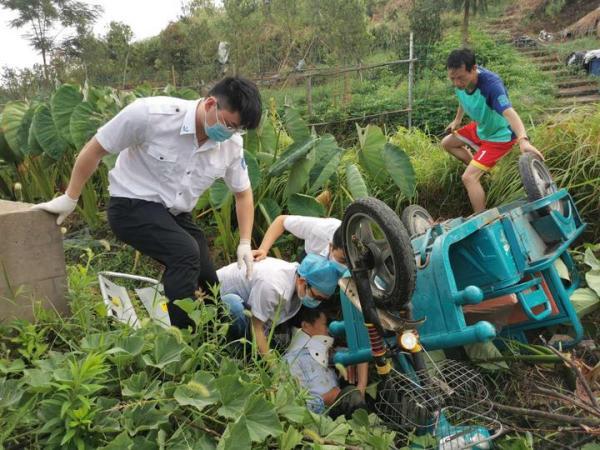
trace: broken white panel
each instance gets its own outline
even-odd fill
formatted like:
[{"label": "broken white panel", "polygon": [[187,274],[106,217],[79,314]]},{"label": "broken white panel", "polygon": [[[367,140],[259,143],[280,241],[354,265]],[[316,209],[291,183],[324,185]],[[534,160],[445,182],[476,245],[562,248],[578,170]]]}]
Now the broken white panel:
[{"label": "broken white panel", "polygon": [[171,324],[168,312],[167,305],[168,300],[164,295],[162,285],[158,284],[157,285],[148,287],[135,289],[136,293],[142,302],[148,312],[151,319],[158,322],[163,327],[169,327]]},{"label": "broken white panel", "polygon": [[126,289],[125,288],[110,281],[101,274],[99,274],[98,277],[101,291],[107,310],[108,315],[114,317],[120,322],[128,324],[134,328],[139,328],[140,325],[132,303]]}]

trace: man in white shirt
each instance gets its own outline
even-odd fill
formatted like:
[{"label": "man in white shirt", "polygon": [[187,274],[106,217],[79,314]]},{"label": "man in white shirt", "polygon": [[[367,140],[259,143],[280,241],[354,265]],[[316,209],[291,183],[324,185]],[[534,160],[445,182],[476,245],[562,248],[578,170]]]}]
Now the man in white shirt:
[{"label": "man in white shirt", "polygon": [[[217,274],[221,285],[221,298],[228,306],[233,319],[233,337],[237,338],[245,335],[249,325],[255,337],[259,351],[263,356],[270,352],[265,331],[271,326],[275,326],[292,318],[303,305],[309,308],[315,308],[334,294],[339,279],[342,274],[342,269],[338,264],[318,255],[308,254],[299,265],[274,258],[267,258],[255,264],[253,277],[249,280],[234,263],[217,270]],[[250,324],[244,312],[248,308],[251,314]]]},{"label": "man in white shirt", "polygon": [[254,129],[259,125],[262,109],[259,91],[251,81],[236,76],[221,80],[211,89],[206,98],[192,101],[168,97],[150,97],[136,100],[103,126],[78,155],[65,194],[35,207],[58,215],[57,224],[61,223],[75,208],[84,185],[96,169],[102,157],[110,153],[119,154],[115,166],[109,173],[109,193],[108,221],[116,237],[165,265],[163,280],[171,324],[183,328],[192,324],[187,314],[172,302],[177,299],[193,298],[199,287],[208,293],[208,286],[219,283],[210,257],[206,238],[201,230],[196,226],[190,213],[201,195],[217,178],[222,178],[235,196],[240,238],[237,254],[239,266],[245,265],[245,277],[251,277],[253,261],[250,244],[253,222],[254,206],[252,192],[244,157],[241,133],[247,129]]},{"label": "man in white shirt", "polygon": [[308,254],[317,254],[336,261],[341,264],[345,265],[346,261],[343,246],[341,227],[341,220],[334,218],[322,218],[291,215],[279,215],[272,223],[267,230],[258,249],[253,251],[254,261],[259,261],[266,258],[272,246],[279,237],[286,231],[291,233],[298,238],[304,240],[304,251]]}]

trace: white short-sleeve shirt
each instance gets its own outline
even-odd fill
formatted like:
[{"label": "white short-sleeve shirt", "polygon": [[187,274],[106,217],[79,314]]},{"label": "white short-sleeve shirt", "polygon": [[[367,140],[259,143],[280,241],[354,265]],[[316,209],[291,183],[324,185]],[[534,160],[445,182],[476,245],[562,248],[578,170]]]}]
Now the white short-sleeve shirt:
[{"label": "white short-sleeve shirt", "polygon": [[199,148],[196,135],[196,110],[201,99],[193,101],[169,97],[150,97],[136,100],[98,130],[96,138],[102,147],[109,152],[119,154],[115,166],[109,173],[109,191],[111,196],[141,199],[163,204],[174,214],[191,211],[202,193],[218,178],[223,178],[230,190],[240,193],[251,186],[244,157],[242,137],[238,134],[223,142],[207,141]]},{"label": "white short-sleeve shirt", "polygon": [[334,218],[323,218],[299,216],[292,215],[285,218],[283,222],[284,228],[295,236],[305,241],[304,249],[307,254],[317,254],[325,257],[329,257],[329,243],[331,243],[335,232],[341,224],[341,220]]},{"label": "white short-sleeve shirt", "polygon": [[298,263],[291,263],[278,259],[269,257],[253,264],[253,275],[251,280],[246,279],[246,268],[239,269],[235,262],[216,271],[221,286],[220,291],[222,295],[229,294],[238,294],[255,317],[266,323],[274,322],[279,302],[283,302],[279,311],[279,320],[275,324],[284,322],[294,316],[300,308],[301,303],[295,292],[295,282]]}]

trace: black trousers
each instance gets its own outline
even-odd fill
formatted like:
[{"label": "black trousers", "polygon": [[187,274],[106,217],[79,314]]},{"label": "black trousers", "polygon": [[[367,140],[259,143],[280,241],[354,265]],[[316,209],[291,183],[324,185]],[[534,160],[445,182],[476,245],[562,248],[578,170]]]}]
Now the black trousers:
[{"label": "black trousers", "polygon": [[217,284],[218,280],[214,266],[210,257],[207,241],[203,233],[194,223],[191,214],[185,212],[174,217],[163,204],[141,200],[111,196],[107,213],[109,224],[117,238],[164,265],[166,269],[162,280],[165,290],[165,294],[169,300],[168,307],[171,324],[182,329],[193,325],[187,314],[172,302],[177,299],[195,298],[194,293],[199,288],[209,293],[209,286]]}]

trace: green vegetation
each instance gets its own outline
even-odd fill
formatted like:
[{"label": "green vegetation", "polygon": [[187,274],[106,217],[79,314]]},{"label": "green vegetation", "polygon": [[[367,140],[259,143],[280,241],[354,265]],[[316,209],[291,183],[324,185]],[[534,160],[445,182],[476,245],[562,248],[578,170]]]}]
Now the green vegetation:
[{"label": "green vegetation", "polygon": [[269,363],[258,358],[254,344],[245,355],[226,342],[227,318],[219,306],[208,298],[197,301],[185,300],[180,303],[196,323],[197,333],[170,328],[165,330],[147,321],[137,330],[110,321],[98,290],[93,260],[104,256],[93,255],[89,249],[83,256],[85,262],[69,267],[69,294],[72,317],[63,320],[49,313],[39,313],[35,324],[18,322],[1,328],[0,339],[0,445],[4,448],[118,449],[133,448],[157,448],[247,449],[251,447],[292,449],[301,444],[364,445],[383,450],[390,448],[395,434],[374,425],[375,417],[359,411],[348,421],[342,418],[335,420],[310,413],[305,406],[306,395],[290,375],[285,364],[275,360]]},{"label": "green vegetation", "polygon": [[[261,88],[266,110],[259,130],[245,134],[245,151],[256,203],[254,239],[256,243],[278,213],[341,217],[346,206],[355,198],[371,195],[384,201],[398,213],[411,202],[426,207],[434,217],[447,218],[471,213],[461,179],[464,167],[440,148],[438,136],[454,116],[456,100],[446,75],[445,62],[448,52],[461,45],[464,1],[416,0],[409,12],[389,7],[387,0],[224,1],[222,9],[205,0],[186,0],[181,19],[169,25],[160,35],[134,44],[129,26],[113,22],[104,36],[93,36],[86,27],[79,27],[72,42],[57,44],[55,56],[42,67],[20,71],[4,68],[0,93],[0,198],[39,203],[64,190],[77,152],[101,125],[138,97],[164,94],[193,99],[223,73],[290,75],[282,81]],[[227,342],[227,316],[213,296],[181,302],[197,325],[198,333],[160,328],[146,320],[136,331],[109,320],[97,286],[97,272],[105,269],[160,277],[161,266],[126,246],[112,242],[104,212],[107,199],[107,173],[115,158],[107,158],[84,190],[77,215],[68,225],[66,246],[71,317],[63,319],[40,309],[33,323],[21,322],[0,325],[0,448],[212,448],[225,449],[268,448],[391,448],[396,435],[362,411],[349,420],[315,416],[304,407],[306,397],[277,356],[268,363],[257,357],[255,344],[249,342],[245,353]],[[479,30],[482,15],[471,17],[470,38],[481,65],[502,75],[515,105],[559,186],[568,189],[588,225],[585,241],[600,242],[600,107],[592,107],[544,120],[544,111],[553,104],[553,81],[510,46]],[[215,250],[217,266],[233,261],[238,240],[232,195],[220,181],[200,198],[194,212]],[[313,69],[375,64],[408,57],[409,28],[415,31],[416,74],[414,90],[413,129],[405,128],[405,113],[359,120],[354,119],[407,108],[407,65],[392,65],[312,79],[312,116],[307,111],[306,86],[299,63]],[[491,207],[523,197],[515,149],[483,181]],[[575,252],[586,269],[587,296],[597,292],[598,246]],[[529,434],[511,434],[497,443],[500,449],[529,449],[547,443]],[[597,47],[597,40],[586,38],[548,46],[563,58],[574,49]],[[511,345],[502,360],[524,363],[540,350]],[[500,387],[528,373],[511,364],[511,371],[489,379]],[[487,14],[500,17],[507,2],[476,2]],[[278,241],[277,253],[294,259],[298,247],[285,238]],[[221,40],[230,43],[230,59],[227,65],[217,63],[217,49]],[[586,325],[593,337],[598,335],[597,315]],[[547,8],[562,8],[564,0],[549,2]],[[49,78],[64,82],[56,89],[50,87]],[[308,123],[335,122],[311,128]]]}]

